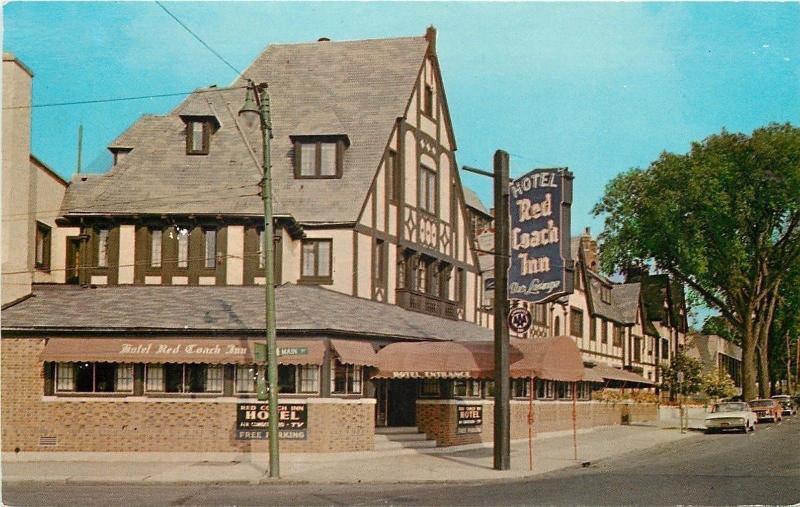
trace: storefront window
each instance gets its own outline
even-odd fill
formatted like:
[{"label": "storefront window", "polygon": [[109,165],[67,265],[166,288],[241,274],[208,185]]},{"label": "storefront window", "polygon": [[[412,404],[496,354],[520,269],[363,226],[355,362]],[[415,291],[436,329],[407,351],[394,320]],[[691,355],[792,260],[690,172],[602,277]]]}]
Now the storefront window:
[{"label": "storefront window", "polygon": [[554,399],[555,395],[555,386],[553,381],[547,380],[536,380],[536,385],[537,391],[536,395],[537,399]]},{"label": "storefront window", "polygon": [[333,359],[331,376],[332,382],[332,394],[360,394],[362,390],[362,366],[341,364],[338,359]]},{"label": "storefront window", "polygon": [[453,395],[457,397],[468,397],[477,398],[481,397],[481,382],[477,380],[455,380],[453,383]]},{"label": "storefront window", "polygon": [[235,378],[235,393],[256,393],[256,385],[258,377],[258,371],[256,365],[238,365],[236,369]]},{"label": "storefront window", "polygon": [[572,383],[568,382],[556,382],[557,398],[560,400],[572,400]]},{"label": "storefront window", "polygon": [[582,382],[578,384],[578,400],[589,400],[591,397],[591,383],[586,382]]},{"label": "storefront window", "polygon": [[133,392],[133,367],[129,364],[83,362],[79,363],[56,363],[56,392],[81,392],[85,393],[102,392]]},{"label": "storefront window", "polygon": [[278,372],[278,381],[279,393],[293,394],[302,393],[317,393],[319,384],[318,376],[319,368],[314,365],[279,365]]},{"label": "storefront window", "polygon": [[512,382],[512,389],[513,397],[518,398],[529,398],[530,394],[530,379],[514,379]]},{"label": "storefront window", "polygon": [[425,397],[435,397],[440,395],[440,384],[438,380],[434,379],[428,379],[420,381],[420,396]]},{"label": "storefront window", "polygon": [[146,370],[146,379],[145,384],[147,392],[186,393],[222,393],[222,366],[206,364],[169,364],[148,364]]}]

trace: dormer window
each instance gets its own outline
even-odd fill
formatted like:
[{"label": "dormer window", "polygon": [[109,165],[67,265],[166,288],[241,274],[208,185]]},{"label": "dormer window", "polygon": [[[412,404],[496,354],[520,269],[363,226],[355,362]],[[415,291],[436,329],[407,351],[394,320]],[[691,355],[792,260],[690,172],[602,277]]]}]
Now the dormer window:
[{"label": "dormer window", "polygon": [[211,122],[200,120],[192,120],[187,122],[186,127],[186,146],[187,154],[194,155],[205,155],[209,153],[210,138],[211,130]]},{"label": "dormer window", "polygon": [[295,155],[295,178],[301,179],[306,178],[311,179],[342,178],[343,155],[347,139],[340,136],[332,137],[309,137],[294,137]]}]

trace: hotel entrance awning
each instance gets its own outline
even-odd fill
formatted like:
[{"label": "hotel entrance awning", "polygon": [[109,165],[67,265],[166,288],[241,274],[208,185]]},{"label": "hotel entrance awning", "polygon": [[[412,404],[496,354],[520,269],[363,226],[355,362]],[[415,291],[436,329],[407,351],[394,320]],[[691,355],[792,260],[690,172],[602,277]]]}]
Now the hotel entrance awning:
[{"label": "hotel entrance awning", "polygon": [[[44,361],[63,362],[89,361],[96,362],[139,363],[199,363],[222,364],[255,364],[254,350],[256,343],[264,343],[265,339],[243,338],[234,338],[220,339],[199,337],[195,338],[132,339],[124,338],[53,338],[48,340],[39,358]],[[326,345],[322,340],[278,340],[278,364],[322,364]]]},{"label": "hotel entrance awning", "polygon": [[[423,342],[390,344],[378,352],[378,360],[379,372],[373,377],[393,379],[416,378],[477,378],[488,379],[494,376],[494,342]],[[509,349],[510,373],[512,378],[527,378],[531,377],[564,381],[579,381],[583,379],[583,364],[580,351],[572,339],[564,336],[550,338],[527,340],[511,340]]]}]

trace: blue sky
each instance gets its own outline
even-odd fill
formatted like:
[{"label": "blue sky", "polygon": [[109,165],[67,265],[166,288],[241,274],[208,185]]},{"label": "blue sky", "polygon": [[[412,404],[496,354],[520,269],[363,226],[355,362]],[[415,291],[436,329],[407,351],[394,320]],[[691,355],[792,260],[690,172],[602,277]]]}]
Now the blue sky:
[{"label": "blue sky", "polygon": [[[503,148],[512,154],[512,176],[538,166],[569,166],[576,175],[573,233],[588,225],[598,233],[602,223],[589,214],[608,181],[621,170],[646,165],[664,150],[686,152],[690,142],[725,129],[747,132],[770,122],[800,123],[800,3],[676,3],[654,4],[612,3],[302,3],[185,3],[166,3],[168,8],[236,67],[243,70],[270,42],[310,42],[324,35],[334,40],[421,35],[430,23],[438,27],[438,51],[458,146],[458,164],[490,168],[494,149]],[[152,2],[120,3],[14,3],[3,7],[3,50],[13,52],[34,70],[34,104],[181,92],[212,84],[228,85],[236,75]],[[84,170],[98,171],[111,162],[104,147],[142,114],[164,114],[181,101],[180,97],[33,109],[32,151],[66,178],[75,171],[77,126],[84,123]],[[465,173],[464,183],[478,192],[488,205],[491,201],[491,182]]]}]

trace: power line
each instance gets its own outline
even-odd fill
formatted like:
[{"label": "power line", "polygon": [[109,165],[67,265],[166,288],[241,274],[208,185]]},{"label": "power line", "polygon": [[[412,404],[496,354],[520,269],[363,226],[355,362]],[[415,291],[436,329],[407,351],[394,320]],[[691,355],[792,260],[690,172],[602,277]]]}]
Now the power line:
[{"label": "power line", "polygon": [[53,103],[35,104],[22,105],[18,106],[6,106],[1,109],[5,110],[26,109],[80,105],[99,103],[106,103],[157,98],[181,96],[190,95],[194,93],[207,93],[247,88],[244,85],[237,87],[224,87],[201,90],[196,90],[188,92],[181,92],[160,94],[156,94],[140,96],[118,97],[114,98],[74,101]]},{"label": "power line", "polygon": [[199,42],[237,74],[237,77],[243,74],[237,69],[216,51],[212,48],[196,34],[186,25],[163,5],[159,0],[155,0],[155,3],[160,7],[182,27],[189,33]]}]

